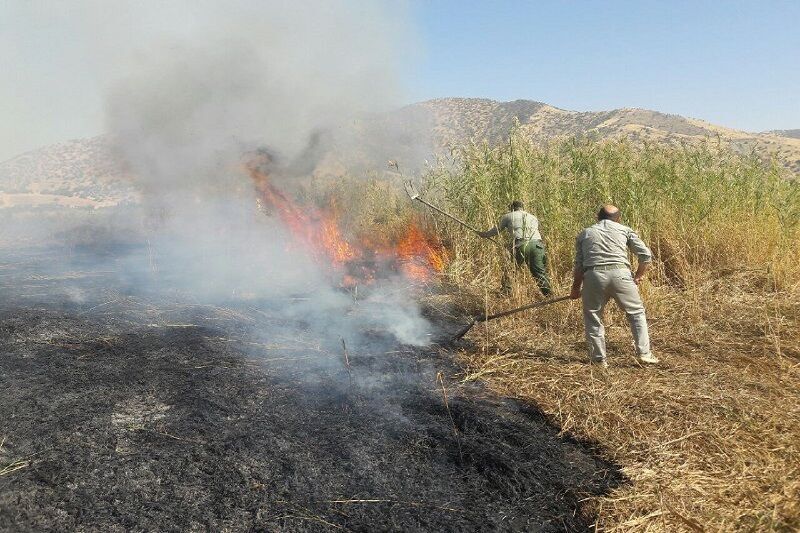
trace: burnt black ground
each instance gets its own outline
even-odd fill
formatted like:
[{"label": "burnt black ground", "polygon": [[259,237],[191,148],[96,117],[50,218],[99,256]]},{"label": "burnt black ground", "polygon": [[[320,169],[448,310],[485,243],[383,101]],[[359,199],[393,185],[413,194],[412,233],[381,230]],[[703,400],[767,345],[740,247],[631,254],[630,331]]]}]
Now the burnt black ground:
[{"label": "burnt black ground", "polygon": [[[316,330],[301,320],[288,320],[278,311],[292,301],[210,305],[175,295],[132,293],[109,262],[104,269],[53,273],[46,265],[58,260],[49,254],[7,253],[0,258],[0,527],[4,531],[164,531],[177,530],[278,531],[576,531],[588,529],[593,518],[580,511],[580,499],[604,493],[623,481],[620,472],[584,445],[558,435],[558,429],[532,407],[492,397],[479,386],[458,386],[459,370],[443,351],[396,346],[377,335],[349,346],[351,371],[344,366],[340,341],[335,332]],[[449,398],[449,414],[436,375],[442,373]]]}]

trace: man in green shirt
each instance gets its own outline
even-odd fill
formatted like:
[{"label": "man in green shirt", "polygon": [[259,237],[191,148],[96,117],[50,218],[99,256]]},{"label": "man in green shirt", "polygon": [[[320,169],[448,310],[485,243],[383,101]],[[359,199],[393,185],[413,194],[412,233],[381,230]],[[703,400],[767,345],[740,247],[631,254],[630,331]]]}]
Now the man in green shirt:
[{"label": "man in green shirt", "polygon": [[498,235],[501,230],[507,230],[513,238],[512,247],[512,255],[518,265],[526,264],[544,296],[548,296],[552,292],[546,269],[546,250],[539,231],[539,223],[537,217],[525,211],[522,201],[514,200],[511,205],[511,211],[502,216],[497,226],[479,234],[487,238]]}]

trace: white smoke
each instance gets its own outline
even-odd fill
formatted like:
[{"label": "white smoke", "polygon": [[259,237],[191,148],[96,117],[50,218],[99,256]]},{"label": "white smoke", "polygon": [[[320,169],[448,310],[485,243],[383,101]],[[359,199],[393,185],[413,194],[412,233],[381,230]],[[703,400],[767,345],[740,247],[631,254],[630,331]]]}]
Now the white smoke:
[{"label": "white smoke", "polygon": [[230,2],[207,4],[186,1],[184,15],[194,21],[189,30],[162,36],[148,45],[138,47],[137,55],[126,60],[127,73],[114,85],[109,102],[109,129],[120,137],[130,161],[155,179],[167,174],[173,183],[186,179],[196,180],[195,171],[209,171],[227,156],[239,155],[244,146],[267,146],[285,158],[295,157],[307,145],[310,135],[317,130],[327,129],[367,112],[385,110],[396,104],[400,92],[396,77],[398,58],[392,54],[400,34],[394,24],[404,27],[397,14],[380,2],[331,2],[317,0],[298,3],[276,2]]},{"label": "white smoke", "polygon": [[[149,215],[149,240],[156,251],[152,269],[178,277],[183,287],[206,297],[225,297],[236,294],[259,298],[301,293],[312,295],[315,325],[335,336],[352,335],[364,327],[392,331],[401,342],[420,344],[427,342],[427,322],[420,315],[418,306],[400,292],[377,286],[363,305],[372,309],[367,316],[352,312],[353,299],[330,286],[323,270],[297,247],[287,246],[291,238],[277,220],[267,218],[256,209],[253,187],[241,165],[244,152],[265,146],[281,160],[312,169],[315,161],[295,161],[314,152],[305,149],[319,131],[335,138],[337,127],[367,113],[382,112],[397,104],[400,88],[397,50],[406,49],[402,29],[407,26],[403,10],[382,1],[312,1],[299,2],[172,2],[166,14],[152,4],[127,4],[121,15],[104,20],[91,16],[92,25],[105,35],[116,26],[130,39],[137,34],[136,28],[159,14],[172,19],[172,24],[158,23],[159,31],[141,31],[148,38],[127,48],[130,54],[118,56],[119,75],[110,88],[107,107],[108,127],[143,192]],[[120,28],[120,16],[132,26]]]}]

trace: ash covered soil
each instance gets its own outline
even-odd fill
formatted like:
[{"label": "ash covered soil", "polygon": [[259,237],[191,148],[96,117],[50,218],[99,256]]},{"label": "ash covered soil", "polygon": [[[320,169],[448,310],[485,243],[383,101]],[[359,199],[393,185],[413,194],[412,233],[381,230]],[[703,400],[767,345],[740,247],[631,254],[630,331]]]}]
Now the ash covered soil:
[{"label": "ash covered soil", "polygon": [[[247,531],[577,531],[590,529],[593,519],[580,502],[591,495],[605,494],[624,480],[617,467],[602,460],[585,445],[565,437],[534,408],[491,396],[478,385],[459,385],[460,370],[442,349],[404,347],[374,331],[348,343],[349,372],[338,333],[281,312],[306,297],[210,304],[166,288],[134,292],[109,259],[102,268],[76,268],[55,274],[50,267],[62,259],[50,251],[15,251],[0,258],[0,531],[87,531],[202,530]],[[439,322],[442,336],[459,325]],[[446,388],[449,408],[445,404],[440,375]]]}]

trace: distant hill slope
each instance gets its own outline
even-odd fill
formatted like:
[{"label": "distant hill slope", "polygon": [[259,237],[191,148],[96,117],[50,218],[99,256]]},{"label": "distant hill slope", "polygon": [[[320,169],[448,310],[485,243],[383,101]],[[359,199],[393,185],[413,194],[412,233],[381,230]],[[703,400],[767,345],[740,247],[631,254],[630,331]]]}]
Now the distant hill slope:
[{"label": "distant hill slope", "polygon": [[789,130],[772,130],[766,133],[780,136],[785,137],[800,139],[800,129],[791,129]]},{"label": "distant hill slope", "polygon": [[[779,130],[761,133],[751,133],[718,126],[700,120],[640,109],[623,109],[601,112],[581,112],[559,109],[544,103],[526,100],[499,102],[487,99],[445,98],[413,104],[389,113],[353,121],[347,143],[328,145],[313,157],[302,158],[316,161],[331,172],[345,172],[348,161],[370,161],[372,165],[385,164],[385,156],[399,159],[407,168],[429,156],[431,150],[445,152],[448,147],[475,140],[496,143],[506,139],[512,126],[518,121],[522,133],[536,140],[544,141],[561,136],[586,136],[601,139],[625,137],[633,140],[672,143],[716,140],[740,152],[773,158],[796,175],[800,175],[800,130]],[[107,135],[93,138],[69,141],[35,150],[0,163],[0,208],[23,206],[105,207],[138,201],[139,194],[127,178],[124,166],[115,154],[113,143]]]},{"label": "distant hill slope", "polygon": [[124,167],[114,152],[113,144],[106,135],[93,138],[68,141],[34,150],[0,163],[0,207],[38,206],[85,207],[104,207],[138,201],[138,194],[127,179]]},{"label": "distant hill slope", "polygon": [[441,146],[462,143],[471,139],[495,142],[505,139],[516,118],[522,132],[537,140],[545,140],[558,136],[587,136],[600,139],[624,137],[639,141],[645,140],[659,142],[694,142],[706,139],[718,139],[738,152],[749,153],[754,152],[764,158],[773,158],[795,174],[800,174],[800,130],[785,130],[781,132],[751,133],[715,125],[699,120],[642,109],[622,109],[600,112],[583,112],[563,110],[543,103],[526,100],[499,102],[484,99],[446,98],[418,103],[408,107],[409,112],[418,113],[420,108],[426,110],[433,118],[434,145]]}]

